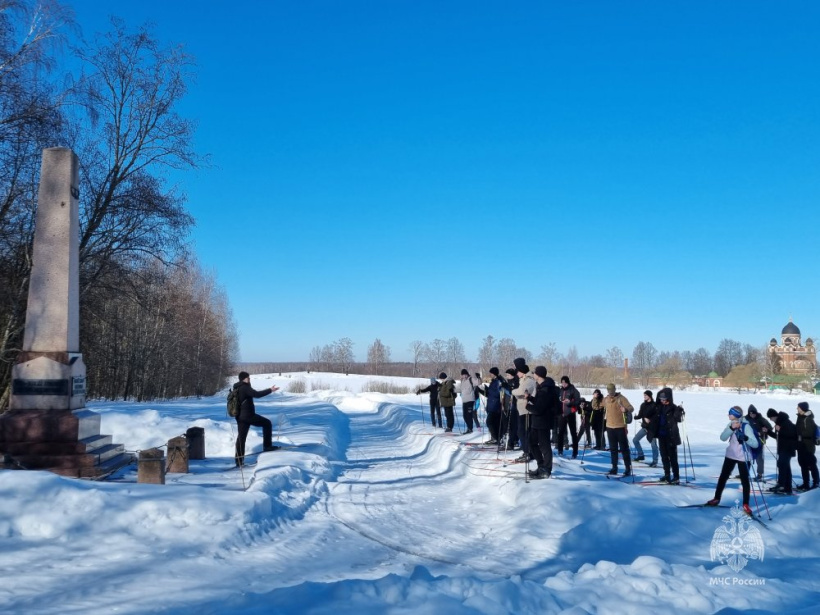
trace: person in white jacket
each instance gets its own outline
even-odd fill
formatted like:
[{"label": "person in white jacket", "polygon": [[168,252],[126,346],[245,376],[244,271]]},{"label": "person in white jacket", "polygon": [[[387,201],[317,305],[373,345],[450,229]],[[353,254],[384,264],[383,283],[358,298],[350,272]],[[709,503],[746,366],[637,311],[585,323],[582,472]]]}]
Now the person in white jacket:
[{"label": "person in white jacket", "polygon": [[727,481],[735,467],[737,466],[741,481],[743,494],[743,509],[747,514],[752,515],[752,511],[749,506],[750,490],[749,467],[747,463],[749,459],[749,448],[758,448],[758,441],[752,428],[744,417],[742,409],[735,405],[728,411],[729,423],[720,435],[720,439],[729,443],[727,448],[721,473],[717,485],[714,498],[707,502],[705,506],[717,506],[720,502],[721,496]]},{"label": "person in white jacket", "polygon": [[[475,403],[476,399],[475,390],[476,385],[466,369],[461,369],[461,376],[460,387],[459,391],[461,395],[463,410],[463,416],[465,423],[467,429],[462,434],[471,434],[473,431],[473,425],[475,416]],[[480,427],[477,423],[476,428]]]}]

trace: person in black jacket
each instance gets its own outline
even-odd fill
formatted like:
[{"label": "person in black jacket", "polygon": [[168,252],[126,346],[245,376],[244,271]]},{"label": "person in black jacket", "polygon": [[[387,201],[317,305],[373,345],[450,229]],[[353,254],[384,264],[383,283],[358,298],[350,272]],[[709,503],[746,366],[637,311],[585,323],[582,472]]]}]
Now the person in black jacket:
[{"label": "person in black jacket", "polygon": [[603,397],[602,393],[598,388],[593,391],[591,404],[592,408],[591,424],[595,437],[595,450],[605,450],[605,429]]},{"label": "person in black jacket", "polygon": [[428,387],[418,390],[417,394],[428,392],[429,396],[431,423],[434,428],[437,424],[440,429],[442,426],[441,405],[440,407],[438,392],[441,385],[435,378],[430,378],[430,384]]},{"label": "person in black jacket", "polygon": [[502,402],[501,398],[503,391],[504,382],[497,367],[493,367],[489,370],[492,378],[486,387],[480,387],[477,389],[479,394],[485,396],[487,400],[486,405],[486,425],[490,433],[490,439],[484,443],[489,445],[498,444],[503,434],[502,415]]},{"label": "person in black jacket", "polygon": [[539,479],[549,478],[552,472],[553,464],[550,436],[555,414],[559,412],[560,404],[557,388],[553,379],[548,377],[546,368],[542,366],[537,366],[534,371],[536,383],[536,393],[534,397],[528,395],[526,408],[530,415],[530,453],[537,462],[538,466],[536,470],[528,472],[531,477]]},{"label": "person in black jacket", "polygon": [[756,476],[756,480],[760,481],[764,479],[765,457],[765,444],[768,436],[773,430],[771,423],[764,417],[758,411],[754,405],[750,404],[748,407],[746,419],[754,428],[763,446],[755,461],[757,470]]},{"label": "person in black jacket", "polygon": [[[808,402],[799,402],[797,406],[796,428],[798,436],[798,442],[797,455],[802,477],[802,484],[797,487],[798,492],[820,487],[820,473],[818,469],[816,455],[816,426],[813,414],[809,407]],[[808,482],[811,475],[812,483]]]},{"label": "person in black jacket", "polygon": [[564,457],[564,444],[567,437],[567,429],[568,427],[572,440],[572,459],[576,459],[578,452],[578,437],[576,417],[580,404],[580,395],[577,389],[570,381],[569,377],[565,375],[561,379],[560,391],[561,411],[559,417],[557,451],[560,456]]},{"label": "person in black jacket", "polygon": [[581,425],[579,429],[579,440],[583,434],[585,437],[585,441],[584,448],[589,448],[593,446],[593,442],[591,433],[592,404],[583,397],[580,400],[579,413],[581,416]]},{"label": "person in black jacket", "polygon": [[683,418],[683,409],[673,403],[673,396],[671,388],[662,388],[658,395],[660,405],[657,416],[653,421],[650,428],[657,436],[664,471],[664,475],[659,481],[674,484],[680,483],[677,447],[682,443],[681,439],[678,424]]},{"label": "person in black jacket", "polygon": [[635,417],[639,422],[639,429],[632,440],[635,447],[637,455],[634,461],[644,461],[645,457],[640,442],[645,437],[651,446],[652,454],[652,461],[648,467],[657,467],[658,453],[658,446],[655,434],[652,430],[652,426],[653,420],[658,411],[656,403],[653,399],[653,393],[649,390],[644,391],[644,401],[641,405],[638,413]]},{"label": "person in black jacket", "polygon": [[513,389],[518,388],[519,382],[515,369],[511,368],[505,371],[503,388],[505,389],[502,400],[504,405],[504,413],[503,422],[506,426],[507,434],[507,450],[513,450],[520,446],[518,433],[519,415],[517,408],[517,401],[511,393]]},{"label": "person in black jacket", "polygon": [[777,452],[778,484],[769,491],[779,493],[789,495],[793,494],[792,483],[791,458],[795,456],[798,442],[797,429],[785,412],[778,412],[770,407],[767,412],[767,416],[774,425],[774,431],[769,434],[777,440]]},{"label": "person in black jacket", "polygon": [[261,427],[263,432],[263,452],[273,451],[277,449],[272,443],[272,424],[270,420],[256,413],[253,399],[263,397],[279,389],[275,386],[259,391],[253,389],[250,385],[250,376],[247,372],[243,371],[238,374],[239,381],[232,386],[236,391],[239,413],[236,418],[238,429],[238,434],[235,447],[235,458],[236,466],[244,465],[246,439],[251,426]]}]

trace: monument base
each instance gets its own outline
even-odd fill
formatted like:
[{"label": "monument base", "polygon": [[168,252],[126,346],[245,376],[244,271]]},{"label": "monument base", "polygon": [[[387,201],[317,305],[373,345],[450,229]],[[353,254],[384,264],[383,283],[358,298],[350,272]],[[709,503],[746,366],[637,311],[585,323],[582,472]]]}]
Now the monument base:
[{"label": "monument base", "polygon": [[100,434],[100,415],[89,410],[40,410],[10,411],[0,416],[0,454],[7,455],[14,460],[16,467],[34,470],[48,470],[64,476],[84,478],[99,477],[110,473],[132,461],[132,456],[125,453],[123,446],[111,443],[112,437]]}]

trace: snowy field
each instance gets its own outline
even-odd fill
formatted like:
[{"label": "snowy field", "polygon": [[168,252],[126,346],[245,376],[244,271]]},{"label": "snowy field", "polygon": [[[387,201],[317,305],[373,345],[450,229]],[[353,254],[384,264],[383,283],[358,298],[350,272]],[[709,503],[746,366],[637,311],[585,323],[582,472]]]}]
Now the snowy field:
[{"label": "snowy field", "polygon": [[[160,445],[194,425],[205,428],[207,460],[191,462],[190,474],[168,474],[166,485],[137,485],[134,465],[103,482],[67,479],[45,472],[0,471],[0,613],[334,613],[456,614],[603,613],[817,613],[819,601],[820,490],[790,496],[751,499],[767,527],[751,521],[749,533],[763,539],[763,558],[749,560],[739,571],[710,557],[713,538],[732,508],[677,508],[711,499],[725,448],[719,437],[730,405],[773,407],[794,417],[798,400],[820,409],[820,400],[811,395],[675,392],[687,411],[685,429],[695,465],[680,473],[690,486],[641,486],[639,481],[661,477],[661,470],[635,463],[636,481],[608,480],[603,474],[609,467],[608,454],[587,449],[582,460],[557,459],[553,479],[524,482],[522,464],[504,463],[519,453],[500,454],[464,444],[486,440],[487,432],[455,437],[430,428],[427,396],[361,393],[369,379],[414,388],[426,380],[316,374],[251,377],[254,389],[306,380],[309,392],[300,395],[280,392],[257,401],[258,412],[272,419],[282,450],[258,455],[256,465],[241,473],[233,468],[234,421],[225,416],[224,397],[161,403],[93,403],[90,408],[103,414],[102,430],[133,451]],[[722,501],[730,506],[740,497],[739,482],[731,480]],[[248,450],[261,450],[261,434],[252,430]],[[642,391],[624,391],[637,409]],[[767,451],[767,477],[774,477],[775,461]]]}]

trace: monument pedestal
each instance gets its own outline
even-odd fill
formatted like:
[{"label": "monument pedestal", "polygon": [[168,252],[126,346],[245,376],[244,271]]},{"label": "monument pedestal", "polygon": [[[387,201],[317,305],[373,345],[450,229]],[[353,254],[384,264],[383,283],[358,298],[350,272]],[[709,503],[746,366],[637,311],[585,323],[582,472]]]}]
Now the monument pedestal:
[{"label": "monument pedestal", "polygon": [[125,453],[122,445],[112,443],[112,437],[100,434],[100,415],[86,409],[74,410],[16,410],[0,415],[0,452],[11,456],[22,468],[48,470],[61,475],[81,478],[103,476],[131,462],[133,457]]}]

